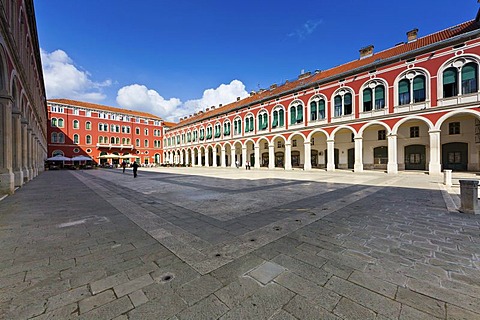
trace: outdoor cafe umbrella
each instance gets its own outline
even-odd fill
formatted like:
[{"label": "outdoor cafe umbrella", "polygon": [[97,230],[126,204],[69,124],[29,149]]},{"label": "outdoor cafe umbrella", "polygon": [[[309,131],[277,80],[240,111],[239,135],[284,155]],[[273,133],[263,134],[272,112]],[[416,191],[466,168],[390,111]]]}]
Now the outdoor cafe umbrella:
[{"label": "outdoor cafe umbrella", "polygon": [[47,157],[47,161],[70,161],[73,159],[60,155],[56,155],[56,156],[48,158]]},{"label": "outdoor cafe umbrella", "polygon": [[71,160],[76,161],[91,161],[92,159],[92,158],[82,155],[78,156],[76,156],[71,159]]}]

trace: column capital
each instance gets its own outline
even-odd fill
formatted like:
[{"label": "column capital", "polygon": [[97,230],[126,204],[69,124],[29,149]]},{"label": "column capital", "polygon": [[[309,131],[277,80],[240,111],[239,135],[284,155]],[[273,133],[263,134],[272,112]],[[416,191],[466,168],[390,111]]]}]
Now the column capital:
[{"label": "column capital", "polygon": [[312,143],[309,141],[304,141],[304,145],[309,145]]},{"label": "column capital", "polygon": [[441,133],[441,130],[439,129],[431,129],[427,132],[430,134],[431,133]]}]

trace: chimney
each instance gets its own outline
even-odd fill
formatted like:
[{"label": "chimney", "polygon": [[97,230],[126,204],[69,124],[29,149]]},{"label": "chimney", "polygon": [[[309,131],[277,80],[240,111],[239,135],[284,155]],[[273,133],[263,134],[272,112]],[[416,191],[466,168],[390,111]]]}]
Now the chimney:
[{"label": "chimney", "polygon": [[373,45],[371,45],[364,47],[359,50],[360,54],[360,59],[363,59],[369,57],[373,55],[373,51],[374,47]]},{"label": "chimney", "polygon": [[270,90],[273,90],[277,88],[277,84],[274,84],[270,85]]},{"label": "chimney", "polygon": [[239,97],[237,97],[236,101],[240,101],[241,98]]},{"label": "chimney", "polygon": [[301,73],[298,77],[299,80],[302,79],[309,77],[311,74],[311,72],[304,72],[306,73]]},{"label": "chimney", "polygon": [[219,104],[219,107],[222,107],[223,105],[224,104]]},{"label": "chimney", "polygon": [[252,90],[250,93],[250,96],[254,96],[256,93],[256,92]]},{"label": "chimney", "polygon": [[207,112],[211,109],[208,108],[207,107],[205,111]]},{"label": "chimney", "polygon": [[418,29],[416,28],[411,30],[406,33],[407,35],[407,42],[409,43],[417,40]]},{"label": "chimney", "polygon": [[211,106],[211,110],[214,110],[215,108],[215,106]]}]

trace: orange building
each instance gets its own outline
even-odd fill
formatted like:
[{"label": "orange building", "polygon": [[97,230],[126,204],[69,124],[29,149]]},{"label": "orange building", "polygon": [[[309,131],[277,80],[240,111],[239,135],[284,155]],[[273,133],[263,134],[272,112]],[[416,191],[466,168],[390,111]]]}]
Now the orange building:
[{"label": "orange building", "polygon": [[52,99],[47,101],[48,111],[48,156],[63,155],[70,158],[81,155],[91,157],[97,164],[117,164],[125,160],[129,162],[135,161],[143,165],[161,164],[162,160],[162,144],[164,125],[162,119],[154,115],[148,113],[65,99]]}]

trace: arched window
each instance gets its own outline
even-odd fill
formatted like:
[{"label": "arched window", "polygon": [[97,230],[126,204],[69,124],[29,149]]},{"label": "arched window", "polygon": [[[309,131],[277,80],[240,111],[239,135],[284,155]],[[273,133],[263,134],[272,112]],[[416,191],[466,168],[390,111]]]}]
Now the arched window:
[{"label": "arched window", "polygon": [[230,134],[231,128],[231,124],[228,120],[226,123],[225,121],[223,125],[224,127],[224,136],[229,136]]},{"label": "arched window", "polygon": [[404,105],[412,103],[425,102],[427,94],[426,91],[426,76],[423,74],[415,70],[408,72],[398,83],[398,105]]},{"label": "arched window", "polygon": [[469,63],[464,66],[463,67],[461,72],[462,86],[462,94],[465,94],[474,93],[478,91],[478,80],[477,82],[478,67],[476,63]]},{"label": "arched window", "polygon": [[73,128],[75,129],[79,129],[79,121],[77,120],[73,120]]},{"label": "arched window", "polygon": [[383,85],[379,85],[375,87],[374,95],[375,93],[375,110],[382,109],[385,107],[385,88]]},{"label": "arched window", "polygon": [[214,137],[217,138],[219,138],[221,135],[221,127],[220,123],[216,123],[218,124],[215,124],[215,133]]},{"label": "arched window", "polygon": [[89,121],[88,120],[85,124],[86,130],[91,130],[91,122]]},{"label": "arched window", "polygon": [[285,123],[285,112],[283,108],[284,107],[276,107],[273,112],[272,128],[283,127],[284,127]]},{"label": "arched window", "polygon": [[290,107],[290,125],[302,123],[303,121],[303,105],[301,102],[297,101],[296,102],[294,101]]},{"label": "arched window", "polygon": [[445,98],[450,97],[457,96],[458,94],[458,84],[457,73],[457,69],[453,67],[446,69],[443,73],[443,91],[444,95],[443,95]]},{"label": "arched window", "polygon": [[57,127],[58,123],[57,125],[57,118],[52,118],[51,121],[51,127]]},{"label": "arched window", "polygon": [[58,142],[57,133],[55,132],[54,131],[51,135],[51,141],[52,143],[56,143]]},{"label": "arched window", "polygon": [[57,123],[58,125],[58,127],[64,127],[64,122],[63,118],[59,118]]},{"label": "arched window", "polygon": [[92,143],[92,139],[90,135],[87,135],[86,138],[86,144],[91,144]]},{"label": "arched window", "polygon": [[245,133],[249,132],[253,132],[254,130],[254,119],[253,115],[248,115],[245,119],[245,130],[244,128]]},{"label": "arched window", "polygon": [[267,130],[268,128],[269,121],[268,118],[268,113],[265,111],[263,111],[258,114],[258,130],[260,131]]},{"label": "arched window", "polygon": [[108,132],[108,124],[104,124],[103,127],[103,131]]},{"label": "arched window", "polygon": [[58,143],[65,143],[65,135],[62,133],[58,133]]},{"label": "arched window", "polygon": [[136,139],[136,147],[140,147],[140,139]]},{"label": "arched window", "polygon": [[64,156],[64,152],[60,150],[55,150],[52,152],[52,156],[58,156],[56,155]]},{"label": "arched window", "polygon": [[339,117],[343,115],[348,115],[352,114],[353,109],[352,98],[352,94],[346,90],[345,89],[341,89],[341,90],[334,98],[334,117]]},{"label": "arched window", "polygon": [[120,138],[118,137],[115,138],[115,143],[118,144],[120,144]]},{"label": "arched window", "polygon": [[115,137],[111,137],[110,139],[110,143],[113,144],[115,144]]},{"label": "arched window", "polygon": [[[208,126],[210,127],[207,127],[206,132],[206,139],[212,139],[212,126]],[[179,143],[179,136],[177,136],[177,143]]]},{"label": "arched window", "polygon": [[79,144],[79,136],[78,134],[74,134],[73,137],[73,143],[75,144]]},{"label": "arched window", "polygon": [[241,135],[242,133],[242,122],[241,118],[238,118],[234,120],[234,135]]},{"label": "arched window", "polygon": [[98,142],[99,144],[103,144],[104,142],[103,136],[99,136],[98,138]]},{"label": "arched window", "polygon": [[399,98],[399,105],[409,104],[410,102],[410,82],[408,79],[404,79],[400,81],[398,86]]},{"label": "arched window", "polygon": [[363,102],[363,112],[373,111],[373,109],[377,110],[385,108],[385,86],[379,82],[374,80],[368,83],[363,91],[363,96],[362,94]]},{"label": "arched window", "polygon": [[103,124],[101,123],[98,124],[98,129],[99,131],[103,131]]},{"label": "arched window", "polygon": [[426,94],[425,85],[426,79],[425,81],[425,76],[421,75],[419,75],[413,78],[413,103],[422,102],[426,100]]},{"label": "arched window", "polygon": [[317,101],[312,101],[310,104],[310,121],[316,121],[318,116],[317,111]]}]

